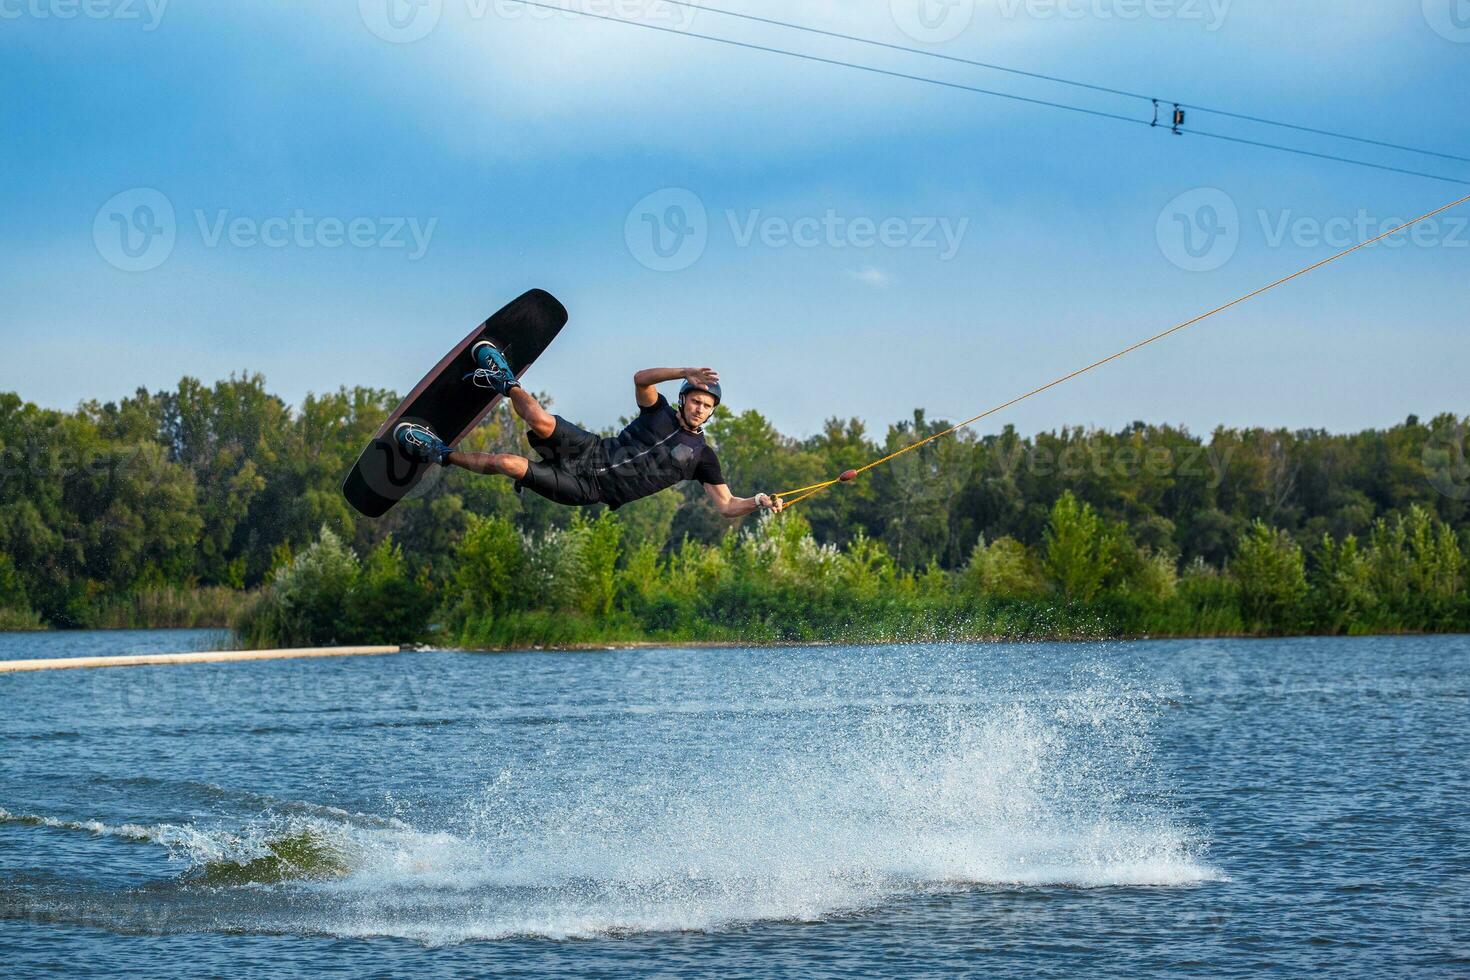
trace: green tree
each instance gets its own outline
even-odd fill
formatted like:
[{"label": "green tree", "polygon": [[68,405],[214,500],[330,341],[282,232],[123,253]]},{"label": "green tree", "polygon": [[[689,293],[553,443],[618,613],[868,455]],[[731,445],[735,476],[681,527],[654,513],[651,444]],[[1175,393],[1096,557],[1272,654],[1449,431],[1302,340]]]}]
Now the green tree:
[{"label": "green tree", "polygon": [[[855,418],[844,421],[834,417],[826,420],[820,433],[806,440],[796,452],[789,483],[767,489],[777,491],[790,487],[807,486],[830,479],[879,456],[878,447],[867,437],[864,422]],[[856,481],[814,496],[802,504],[802,509],[819,540],[844,545],[858,533],[870,535],[882,526],[877,497],[871,476],[863,476]]]},{"label": "green tree", "polygon": [[612,613],[617,581],[616,570],[621,551],[623,528],[619,519],[610,513],[604,512],[591,520],[583,519],[576,528],[580,538],[578,546],[582,560],[582,578],[578,588],[577,606],[584,615],[606,617]]},{"label": "green tree", "polygon": [[[961,526],[969,529],[962,539],[954,526],[952,506],[970,477],[975,461],[974,437],[964,432],[933,441],[897,456],[871,472],[877,515],[883,526],[885,540],[896,562],[907,568],[924,568],[932,559],[956,567],[967,557],[962,549],[974,538],[974,527],[961,521]],[[951,427],[943,420],[928,421],[923,410],[915,410],[912,420],[894,424],[888,431],[885,451],[891,453]]]},{"label": "green tree", "polygon": [[988,544],[982,535],[975,546],[961,579],[969,590],[979,595],[1009,599],[1032,598],[1041,594],[1044,588],[1039,562],[1025,545],[1006,535]]},{"label": "green tree", "polygon": [[317,646],[349,642],[355,639],[351,600],[360,575],[360,561],[351,549],[330,528],[322,527],[316,541],[294,558],[291,564],[278,570],[261,599],[241,627],[241,632],[249,645]]},{"label": "green tree", "polygon": [[1349,534],[1340,543],[1325,533],[1316,551],[1312,580],[1314,618],[1318,627],[1330,633],[1360,632],[1374,619],[1379,599],[1373,587],[1371,562],[1360,548],[1356,536]]},{"label": "green tree", "polygon": [[1115,567],[1117,554],[1117,540],[1089,504],[1079,502],[1068,490],[1054,504],[1045,534],[1043,569],[1048,577],[1066,599],[1085,603],[1093,600],[1101,591]]},{"label": "green tree", "polygon": [[522,583],[528,564],[525,543],[519,530],[507,518],[496,516],[472,518],[470,526],[460,542],[455,583],[455,593],[463,615],[475,616],[501,612],[534,598],[524,594]]},{"label": "green tree", "polygon": [[105,585],[110,593],[120,595],[145,585],[182,584],[191,579],[203,522],[197,510],[193,474],[170,463],[159,445],[146,443],[125,449],[107,449],[98,458],[104,465],[75,474],[72,493],[89,576]]},{"label": "green tree", "polygon": [[24,583],[11,557],[0,550],[0,606],[15,608],[28,608],[28,601]]},{"label": "green tree", "polygon": [[1304,602],[1308,591],[1303,550],[1286,534],[1257,519],[1240,539],[1235,559],[1229,567],[1239,589],[1242,612],[1247,623],[1258,629],[1269,631],[1290,631],[1299,628],[1305,617]]},{"label": "green tree", "polygon": [[894,561],[883,542],[860,533],[849,544],[842,554],[838,566],[838,580],[845,593],[856,600],[870,601],[881,595],[893,585],[899,574]]},{"label": "green tree", "polygon": [[1376,521],[1370,539],[1367,561],[1371,569],[1371,585],[1383,603],[1386,616],[1397,628],[1418,629],[1442,628],[1454,620],[1461,595],[1464,559],[1455,530],[1437,520],[1428,510],[1415,504],[1406,513]]},{"label": "green tree", "polygon": [[356,582],[350,593],[350,611],[354,641],[369,644],[404,644],[418,641],[426,637],[435,603],[435,597],[425,582],[413,579],[404,559],[402,549],[386,538],[374,548],[363,562]]}]

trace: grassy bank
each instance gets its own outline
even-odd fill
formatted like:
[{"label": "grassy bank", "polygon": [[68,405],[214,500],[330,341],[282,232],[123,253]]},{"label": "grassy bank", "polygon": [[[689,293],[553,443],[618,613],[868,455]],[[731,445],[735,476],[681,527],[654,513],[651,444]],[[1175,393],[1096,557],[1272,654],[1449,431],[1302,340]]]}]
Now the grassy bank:
[{"label": "grassy bank", "polygon": [[194,588],[168,586],[145,590],[97,604],[86,616],[85,623],[89,628],[108,629],[178,629],[209,628],[233,630],[242,620],[259,595],[253,593],[219,586]]},{"label": "grassy bank", "polygon": [[[200,587],[164,586],[146,589],[120,596],[109,596],[73,606],[74,615],[66,628],[97,629],[205,629],[235,630],[259,598],[259,593],[221,587]],[[0,607],[0,632],[11,631],[42,630],[51,628],[38,613],[28,608]]]},{"label": "grassy bank", "polygon": [[1007,538],[979,543],[962,569],[901,569],[882,544],[859,535],[844,548],[819,544],[799,515],[765,520],[708,545],[689,540],[667,554],[646,543],[627,548],[616,516],[577,517],[569,527],[529,536],[502,518],[476,518],[461,539],[452,562],[435,573],[411,567],[397,546],[385,540],[362,559],[330,530],[280,570],[240,621],[243,640],[253,646],[416,642],[490,649],[591,646],[638,642],[690,643],[911,642],[998,639],[1098,639],[1108,637],[1260,636],[1470,631],[1470,603],[1464,586],[1466,554],[1454,532],[1420,509],[1377,524],[1367,542],[1326,537],[1309,554],[1288,536],[1258,521],[1240,536],[1233,561],[1221,569],[1197,560],[1181,568],[1176,558],[1137,544],[1068,494],[1052,510],[1041,550]]}]

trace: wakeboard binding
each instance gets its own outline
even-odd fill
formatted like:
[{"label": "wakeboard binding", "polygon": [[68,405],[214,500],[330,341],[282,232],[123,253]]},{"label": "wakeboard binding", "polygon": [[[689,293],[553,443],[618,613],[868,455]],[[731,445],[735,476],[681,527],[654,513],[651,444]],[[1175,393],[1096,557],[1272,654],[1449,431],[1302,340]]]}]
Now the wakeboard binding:
[{"label": "wakeboard binding", "polygon": [[432,429],[419,423],[404,421],[399,423],[394,430],[394,438],[405,455],[412,459],[443,465],[452,451],[451,447],[444,443]]},{"label": "wakeboard binding", "polygon": [[470,352],[476,367],[466,378],[478,386],[492,389],[502,396],[507,396],[511,390],[520,386],[508,361],[500,349],[487,340],[481,340],[473,345]]}]

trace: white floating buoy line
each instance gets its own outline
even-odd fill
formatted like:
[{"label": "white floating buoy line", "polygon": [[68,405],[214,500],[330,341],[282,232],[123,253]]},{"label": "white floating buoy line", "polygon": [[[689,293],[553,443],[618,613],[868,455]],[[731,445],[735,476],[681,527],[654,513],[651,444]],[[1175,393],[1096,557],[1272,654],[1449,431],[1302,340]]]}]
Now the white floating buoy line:
[{"label": "white floating buoy line", "polygon": [[174,653],[166,653],[108,656],[24,659],[0,661],[0,673],[64,669],[235,662],[244,661],[396,654],[406,648],[396,645],[386,646],[352,646]]}]

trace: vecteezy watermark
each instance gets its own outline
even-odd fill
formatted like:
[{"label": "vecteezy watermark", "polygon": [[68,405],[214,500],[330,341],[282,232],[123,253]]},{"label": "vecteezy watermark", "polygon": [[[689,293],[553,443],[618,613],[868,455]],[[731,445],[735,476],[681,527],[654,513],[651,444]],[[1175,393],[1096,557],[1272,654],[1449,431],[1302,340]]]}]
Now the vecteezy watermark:
[{"label": "vecteezy watermark", "polygon": [[1218,270],[1232,259],[1251,225],[1258,226],[1262,243],[1273,250],[1287,246],[1305,249],[1329,248],[1340,251],[1378,239],[1373,247],[1396,248],[1404,247],[1470,249],[1470,217],[1449,215],[1423,220],[1406,227],[1407,219],[1400,217],[1379,218],[1360,208],[1355,214],[1324,217],[1302,214],[1293,209],[1257,209],[1254,222],[1243,221],[1233,198],[1216,188],[1199,188],[1177,196],[1158,214],[1156,234],[1161,253],[1178,268],[1195,273]]},{"label": "vecteezy watermark", "polygon": [[[1221,30],[1227,20],[1233,0],[989,0],[985,12],[1005,20],[1092,20],[1129,22],[1147,20],[1197,22],[1210,32]],[[953,40],[969,28],[976,15],[976,0],[890,0],[890,15],[901,32],[920,43],[937,44]]]},{"label": "vecteezy watermark", "polygon": [[[516,0],[449,0],[463,20],[548,20],[553,18],[574,19],[583,14],[643,23],[652,23],[683,30],[690,25],[697,13],[697,6],[675,4],[660,0],[548,0],[548,4],[520,2]],[[359,0],[359,13],[364,24],[370,32],[382,40],[397,44],[408,44],[424,39],[436,29],[444,16],[446,0]]]},{"label": "vecteezy watermark", "polygon": [[[91,671],[91,688],[78,690],[77,726],[84,731],[110,727],[116,720],[143,717],[201,718],[237,708],[243,704],[317,704],[332,697],[313,674],[280,672],[270,676],[236,672],[184,671],[173,674],[165,685],[139,671],[124,669]],[[426,685],[415,671],[397,671],[376,680],[371,690],[363,690],[364,707],[418,705],[425,701]],[[347,732],[364,724],[359,720],[343,718],[307,723],[314,727]],[[226,629],[204,640],[204,649],[230,651],[236,641]],[[274,578],[271,574],[262,585],[268,590]]]},{"label": "vecteezy watermark", "polygon": [[[1405,228],[1407,219],[1399,217],[1378,218],[1361,209],[1352,217],[1338,216],[1325,219],[1309,215],[1299,215],[1290,208],[1275,213],[1260,208],[1256,214],[1266,243],[1272,249],[1287,244],[1302,248],[1329,247],[1341,250],[1387,235],[1379,244],[1386,248],[1399,248],[1409,245],[1422,248],[1470,248],[1470,218],[1452,215],[1427,219]],[[1402,228],[1398,234],[1388,234]]]},{"label": "vecteezy watermark", "polygon": [[140,22],[144,32],[152,32],[160,26],[170,0],[0,0],[0,20],[19,20],[23,19],[68,21],[77,19]]},{"label": "vecteezy watermark", "polygon": [[1457,43],[1470,44],[1470,0],[1423,0],[1423,13],[1428,24],[1436,33],[1449,40]]},{"label": "vecteezy watermark", "polygon": [[1013,478],[1019,473],[1031,477],[1059,477],[1066,482],[1087,476],[1102,478],[1117,477],[1126,480],[1145,476],[1155,478],[1173,477],[1188,480],[1202,480],[1208,489],[1217,489],[1224,483],[1236,446],[1198,445],[1178,448],[1163,446],[1139,447],[1084,442],[1070,444],[1056,451],[1046,446],[1019,444],[1009,449],[999,448],[987,458],[992,472],[985,474]]},{"label": "vecteezy watermark", "polygon": [[[390,500],[410,500],[427,496],[443,479],[449,467],[410,459],[396,445],[396,436],[391,432],[373,440],[354,469],[370,491]],[[400,421],[428,424],[430,420],[408,416]],[[452,438],[456,433],[443,433],[444,438]]]},{"label": "vecteezy watermark", "polygon": [[964,32],[973,20],[975,9],[975,0],[890,0],[890,12],[895,24],[904,34],[921,43],[938,44],[952,40]]},{"label": "vecteezy watermark", "polygon": [[1439,492],[1450,499],[1459,500],[1470,500],[1470,447],[1470,423],[1462,423],[1432,432],[1422,451],[1421,459],[1428,482]]},{"label": "vecteezy watermark", "polygon": [[427,37],[437,26],[443,11],[443,0],[359,0],[359,11],[361,19],[368,30],[381,39],[393,43],[411,43]]},{"label": "vecteezy watermark", "polygon": [[236,216],[226,209],[216,211],[211,215],[199,209],[193,212],[203,242],[207,248],[217,248],[222,242],[236,248],[263,247],[277,249],[292,247],[303,249],[351,247],[357,249],[408,249],[407,260],[416,261],[426,253],[439,220],[436,216],[424,222],[409,216],[375,217],[360,216],[347,219],[329,216],[313,216],[298,208],[290,214],[266,217]]},{"label": "vecteezy watermark", "polygon": [[1005,482],[1019,479],[1056,481],[1063,485],[1117,482],[1122,485],[1135,485],[1148,481],[1164,481],[1176,485],[1188,484],[1212,491],[1221,488],[1231,476],[1231,463],[1239,448],[1232,444],[1138,445],[1088,439],[1063,445],[1029,443],[997,444],[979,453],[965,446],[946,454],[944,447],[960,447],[954,440],[940,443],[894,460],[888,477],[909,503],[935,503],[953,498],[963,487],[999,480]]},{"label": "vecteezy watermark", "polygon": [[631,255],[641,264],[654,271],[669,272],[687,269],[700,259],[706,249],[709,233],[709,221],[703,202],[693,192],[683,188],[667,188],[647,195],[635,204],[626,217],[624,231],[625,242]]},{"label": "vecteezy watermark", "polygon": [[89,449],[81,450],[64,446],[30,446],[12,445],[0,450],[0,489],[21,493],[38,483],[52,483],[77,475],[99,479],[116,475],[119,471],[133,466],[144,450],[142,444],[125,448]]},{"label": "vecteezy watermark", "polygon": [[1240,243],[1241,227],[1238,208],[1228,194],[1216,188],[1199,188],[1179,195],[1169,202],[1159,214],[1156,224],[1156,238],[1163,255],[1177,267],[1189,272],[1208,272],[1221,268],[1233,257]]},{"label": "vecteezy watermark", "polygon": [[[735,248],[798,249],[934,249],[939,260],[948,261],[957,254],[969,226],[970,218],[845,215],[832,207],[817,215],[770,215],[757,208],[741,212],[732,208],[723,212],[724,225]],[[679,271],[691,267],[704,253],[712,232],[711,221],[701,198],[685,188],[667,188],[643,197],[627,214],[624,229],[625,242],[633,258],[652,271]],[[865,281],[881,278],[881,274],[865,273],[858,276]]]},{"label": "vecteezy watermark", "polygon": [[1088,19],[1108,21],[1172,20],[1186,22],[1199,22],[1207,31],[1214,32],[1224,26],[1233,0],[995,0],[996,11],[1006,19],[1026,18],[1044,20],[1081,20]]},{"label": "vecteezy watermark", "polygon": [[809,249],[822,247],[836,249],[850,248],[937,249],[940,261],[948,261],[957,254],[969,225],[968,216],[955,220],[945,217],[889,217],[878,219],[864,216],[848,217],[828,208],[821,216],[803,216],[792,219],[782,216],[766,216],[758,209],[741,214],[726,210],[725,215],[737,247],[746,248],[754,242],[771,249],[790,247]]},{"label": "vecteezy watermark", "polygon": [[93,227],[93,242],[102,258],[115,267],[125,272],[143,272],[158,268],[173,252],[177,235],[177,224],[174,208],[170,200],[159,191],[149,188],[136,188],[115,195],[100,208],[95,217]]},{"label": "vecteezy watermark", "polygon": [[[201,243],[205,248],[332,249],[336,248],[403,250],[409,262],[419,260],[427,251],[440,219],[409,216],[355,216],[349,217],[313,215],[300,208],[283,215],[256,216],[238,215],[228,209],[195,209],[191,215]],[[169,258],[176,245],[180,229],[174,205],[164,193],[150,188],[137,188],[115,195],[98,210],[93,223],[93,241],[103,260],[126,272],[146,272],[157,268]]]}]

